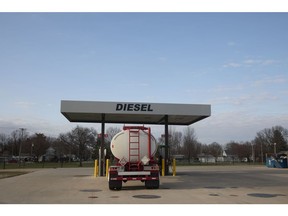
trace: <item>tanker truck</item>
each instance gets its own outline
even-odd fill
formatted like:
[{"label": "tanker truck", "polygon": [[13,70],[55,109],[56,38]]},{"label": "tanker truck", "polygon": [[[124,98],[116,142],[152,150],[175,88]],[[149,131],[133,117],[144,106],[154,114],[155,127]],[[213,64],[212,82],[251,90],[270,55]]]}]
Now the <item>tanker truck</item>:
[{"label": "tanker truck", "polygon": [[159,167],[154,157],[157,150],[157,144],[156,140],[151,133],[150,127],[138,126],[124,126],[122,131],[116,134],[112,139],[110,145],[111,151],[116,159],[116,164],[109,167],[108,174],[108,182],[110,190],[121,190],[122,186],[122,182],[126,183],[128,181],[138,181],[145,182],[145,187],[148,189],[159,189]]}]

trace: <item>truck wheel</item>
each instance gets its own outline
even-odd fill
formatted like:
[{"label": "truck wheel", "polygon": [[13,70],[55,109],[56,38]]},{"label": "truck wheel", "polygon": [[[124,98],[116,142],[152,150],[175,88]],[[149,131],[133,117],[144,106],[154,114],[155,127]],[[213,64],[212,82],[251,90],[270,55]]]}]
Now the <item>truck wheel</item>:
[{"label": "truck wheel", "polygon": [[154,183],[153,188],[155,189],[159,189],[159,184],[160,186],[159,180],[154,180]]},{"label": "truck wheel", "polygon": [[145,185],[146,189],[158,189],[159,187],[159,180],[151,180],[149,181],[145,181]]},{"label": "truck wheel", "polygon": [[158,189],[160,184],[160,175],[158,171],[156,172],[152,172],[151,175],[153,177],[158,177],[158,179],[157,180],[153,180],[145,181],[145,187],[148,189]]},{"label": "truck wheel", "polygon": [[155,189],[159,189],[159,180],[152,180],[152,188]]},{"label": "truck wheel", "polygon": [[109,180],[109,189],[112,190],[121,190],[122,188],[122,181],[113,181]]},{"label": "truck wheel", "polygon": [[121,190],[122,188],[122,181],[120,180],[111,180],[111,178],[116,178],[117,176],[117,174],[112,174],[112,176],[109,172],[108,174],[108,181],[109,189],[112,190]]},{"label": "truck wheel", "polygon": [[114,187],[113,182],[112,184],[109,180],[109,188],[110,190],[114,190]]},{"label": "truck wheel", "polygon": [[115,188],[117,190],[121,190],[122,188],[122,181],[116,181],[115,184],[116,185]]}]

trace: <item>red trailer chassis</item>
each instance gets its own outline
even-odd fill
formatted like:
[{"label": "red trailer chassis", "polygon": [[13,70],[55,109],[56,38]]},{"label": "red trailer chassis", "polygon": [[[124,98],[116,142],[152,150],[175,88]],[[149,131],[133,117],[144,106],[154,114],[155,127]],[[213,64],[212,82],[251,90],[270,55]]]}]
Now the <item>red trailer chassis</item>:
[{"label": "red trailer chassis", "polygon": [[125,167],[117,166],[111,166],[109,169],[108,179],[109,185],[109,189],[114,190],[114,189],[119,190],[121,190],[122,186],[122,182],[132,181],[136,181],[139,180],[143,182],[145,182],[145,187],[148,189],[158,189],[160,180],[159,169],[158,164],[150,166],[146,167],[146,170],[148,167],[152,169],[151,170],[141,171],[123,171]]},{"label": "red trailer chassis", "polygon": [[[151,155],[151,133],[150,129],[142,126],[133,126],[129,127],[125,126],[122,128],[125,130],[129,130],[129,143],[132,136],[134,138],[139,135],[140,130],[147,130],[149,138],[148,139],[147,147],[149,154],[149,156],[146,163],[140,160],[140,153],[135,153],[135,147],[132,147],[134,151],[132,156],[138,156],[138,162],[127,162],[119,160],[118,161],[116,166],[109,166],[108,179],[109,189],[114,190],[121,190],[122,186],[122,182],[135,181],[139,180],[145,183],[145,187],[149,189],[158,189],[159,187],[160,178],[159,171],[159,167],[157,163],[153,159]],[[130,158],[130,149],[129,150],[129,160]],[[133,141],[134,145],[135,146],[135,141]],[[140,146],[140,140],[138,144]],[[130,148],[130,142],[128,147]]]}]

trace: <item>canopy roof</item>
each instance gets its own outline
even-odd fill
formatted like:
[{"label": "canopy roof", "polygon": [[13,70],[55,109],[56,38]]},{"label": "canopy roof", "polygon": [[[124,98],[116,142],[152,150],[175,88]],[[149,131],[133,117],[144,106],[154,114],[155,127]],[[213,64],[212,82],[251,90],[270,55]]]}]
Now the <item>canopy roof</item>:
[{"label": "canopy roof", "polygon": [[201,120],[211,115],[211,105],[187,104],[154,103],[130,102],[113,102],[91,101],[77,101],[61,100],[61,113],[71,122],[88,122],[99,123],[103,122],[108,123],[151,124],[165,124],[165,116],[168,116],[168,125],[189,125]]}]

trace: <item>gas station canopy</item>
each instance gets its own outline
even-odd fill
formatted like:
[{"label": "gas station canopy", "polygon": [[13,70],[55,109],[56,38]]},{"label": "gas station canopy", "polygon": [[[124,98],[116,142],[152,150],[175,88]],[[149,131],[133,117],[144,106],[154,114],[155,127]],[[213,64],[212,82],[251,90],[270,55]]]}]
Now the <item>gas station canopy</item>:
[{"label": "gas station canopy", "polygon": [[[211,105],[187,104],[154,103],[124,102],[111,102],[89,101],[77,101],[61,100],[61,113],[71,122],[82,122],[101,123],[101,134],[105,134],[105,123],[151,124],[165,125],[165,151],[164,158],[168,159],[168,125],[189,125],[208,117],[211,115]],[[99,154],[99,163],[100,175],[103,176],[104,164],[103,157],[100,156],[104,154],[104,136],[101,136],[101,146]],[[169,174],[168,160],[165,160],[165,174]]]},{"label": "gas station canopy", "polygon": [[71,122],[83,122],[104,123],[102,122],[108,123],[151,124],[165,124],[165,116],[168,120],[168,125],[189,125],[201,120],[211,115],[211,105],[189,104],[154,103],[130,102],[113,102],[91,101],[77,101],[61,100],[61,113]]}]

